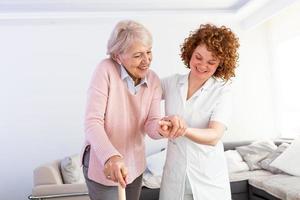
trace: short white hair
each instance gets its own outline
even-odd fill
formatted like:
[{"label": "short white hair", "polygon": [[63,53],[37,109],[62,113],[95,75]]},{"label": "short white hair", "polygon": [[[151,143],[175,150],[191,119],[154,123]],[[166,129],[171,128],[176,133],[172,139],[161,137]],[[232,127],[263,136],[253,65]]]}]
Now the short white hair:
[{"label": "short white hair", "polygon": [[113,58],[118,54],[125,52],[134,42],[139,41],[143,43],[144,45],[151,46],[152,44],[152,36],[148,29],[141,24],[135,21],[131,20],[125,20],[118,22],[111,34],[107,44],[107,54],[112,58]]}]

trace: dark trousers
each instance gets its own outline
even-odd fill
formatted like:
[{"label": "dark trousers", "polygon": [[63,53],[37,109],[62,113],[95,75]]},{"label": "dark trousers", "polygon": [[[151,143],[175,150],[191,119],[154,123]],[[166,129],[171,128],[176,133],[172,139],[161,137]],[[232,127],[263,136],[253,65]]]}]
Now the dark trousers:
[{"label": "dark trousers", "polygon": [[[83,172],[87,186],[89,194],[90,199],[93,200],[118,200],[118,187],[116,186],[106,186],[96,182],[88,178],[89,159],[90,153],[90,148],[88,147],[85,152],[83,158]],[[135,179],[132,183],[127,185],[126,188],[126,199],[129,200],[139,200],[140,192],[141,192],[142,180],[142,175],[141,175]]]}]

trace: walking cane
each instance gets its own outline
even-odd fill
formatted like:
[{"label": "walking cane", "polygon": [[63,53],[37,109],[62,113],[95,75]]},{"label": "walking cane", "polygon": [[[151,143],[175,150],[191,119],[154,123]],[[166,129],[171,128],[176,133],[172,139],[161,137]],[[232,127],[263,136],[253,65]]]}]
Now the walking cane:
[{"label": "walking cane", "polygon": [[123,188],[119,183],[118,185],[118,198],[119,196],[118,200],[126,200],[125,188]]}]

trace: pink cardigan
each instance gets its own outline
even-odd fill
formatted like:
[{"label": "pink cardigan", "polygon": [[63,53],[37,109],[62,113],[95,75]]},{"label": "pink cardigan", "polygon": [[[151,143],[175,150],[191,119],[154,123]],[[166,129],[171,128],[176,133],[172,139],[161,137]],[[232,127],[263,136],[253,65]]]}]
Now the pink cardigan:
[{"label": "pink cardigan", "polygon": [[105,178],[103,171],[104,165],[108,158],[114,155],[119,155],[123,157],[128,170],[128,183],[130,183],[136,178],[144,172],[146,166],[144,138],[146,132],[151,138],[158,139],[162,137],[157,133],[158,121],[160,118],[160,104],[162,92],[159,79],[155,73],[150,70],[146,77],[147,81],[147,85],[142,85],[138,93],[134,95],[130,93],[125,83],[121,80],[120,71],[120,66],[110,59],[104,59],[97,67],[93,75],[88,92],[87,104],[85,118],[85,141],[84,150],[87,145],[91,145],[89,169],[88,176],[90,179],[102,184],[112,186],[117,184]]}]

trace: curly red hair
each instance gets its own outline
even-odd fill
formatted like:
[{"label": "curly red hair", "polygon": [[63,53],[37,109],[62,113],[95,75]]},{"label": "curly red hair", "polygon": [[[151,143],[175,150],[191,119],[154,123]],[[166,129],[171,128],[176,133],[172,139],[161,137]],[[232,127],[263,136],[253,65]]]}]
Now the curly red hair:
[{"label": "curly red hair", "polygon": [[218,27],[214,25],[210,24],[205,24],[193,32],[185,39],[181,47],[181,57],[185,65],[189,68],[190,60],[194,51],[198,45],[204,44],[211,53],[219,59],[220,59],[220,63],[216,71],[213,76],[227,81],[231,78],[235,76],[235,70],[238,61],[239,55],[237,51],[239,47],[239,40],[232,31],[228,28],[224,26]]}]

